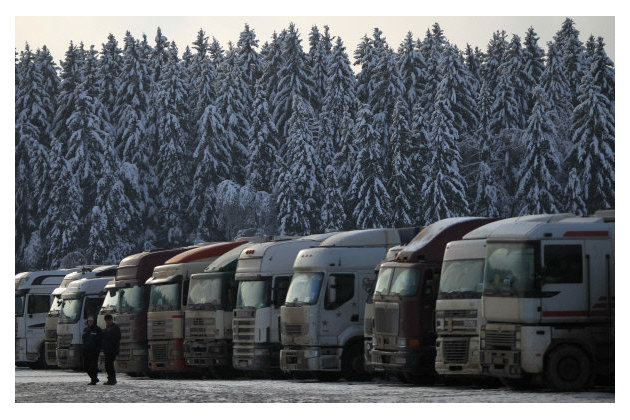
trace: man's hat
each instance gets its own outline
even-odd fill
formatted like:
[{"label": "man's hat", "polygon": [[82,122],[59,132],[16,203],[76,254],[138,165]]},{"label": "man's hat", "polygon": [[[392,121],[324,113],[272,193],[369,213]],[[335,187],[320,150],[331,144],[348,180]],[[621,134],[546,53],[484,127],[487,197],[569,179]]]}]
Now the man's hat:
[{"label": "man's hat", "polygon": [[89,316],[87,319],[89,322],[89,320],[94,321],[94,317],[93,316]]}]

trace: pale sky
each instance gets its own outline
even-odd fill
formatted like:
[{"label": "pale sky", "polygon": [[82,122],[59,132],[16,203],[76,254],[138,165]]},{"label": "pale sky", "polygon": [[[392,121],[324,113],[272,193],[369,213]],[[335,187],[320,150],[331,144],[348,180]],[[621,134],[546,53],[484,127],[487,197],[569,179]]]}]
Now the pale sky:
[{"label": "pale sky", "polygon": [[[260,42],[260,46],[271,37],[274,30],[279,32],[291,22],[295,23],[300,33],[303,47],[308,51],[308,34],[312,25],[317,25],[322,30],[323,25],[328,24],[332,35],[341,37],[351,58],[355,48],[364,34],[370,36],[374,27],[380,27],[390,46],[396,49],[408,31],[412,32],[415,38],[424,38],[425,31],[435,22],[439,23],[448,39],[462,49],[467,43],[485,50],[493,32],[502,29],[510,34],[515,33],[523,39],[528,26],[533,26],[539,37],[539,45],[546,49],[546,44],[560,28],[565,16],[553,17],[527,16],[505,17],[352,17],[317,17],[311,16],[293,17],[165,17],[17,17],[15,19],[15,46],[19,52],[28,40],[33,50],[45,44],[51,51],[57,64],[62,59],[70,41],[77,43],[83,41],[87,49],[92,44],[99,50],[110,32],[114,34],[122,48],[126,29],[138,38],[145,32],[151,44],[154,43],[156,28],[160,26],[164,35],[170,40],[176,41],[180,53],[194,40],[199,29],[203,28],[211,40],[214,35],[225,49],[228,41],[236,43],[245,23],[249,23]],[[591,34],[604,37],[607,53],[615,61],[615,17],[581,17],[572,17],[583,41]]]}]

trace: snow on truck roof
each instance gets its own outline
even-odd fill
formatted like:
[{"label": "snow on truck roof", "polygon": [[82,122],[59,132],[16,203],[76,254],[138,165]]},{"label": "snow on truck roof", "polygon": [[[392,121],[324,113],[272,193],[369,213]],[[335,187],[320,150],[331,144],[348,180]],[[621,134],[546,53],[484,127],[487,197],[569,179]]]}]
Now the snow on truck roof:
[{"label": "snow on truck roof", "polygon": [[240,245],[247,243],[247,241],[236,241],[234,242],[223,242],[197,247],[178,254],[165,261],[164,265],[185,263],[217,257]]},{"label": "snow on truck roof", "polygon": [[62,281],[65,276],[73,271],[72,269],[60,269],[56,270],[47,270],[28,272],[22,272],[15,276],[15,290],[28,289],[34,286],[48,286],[53,285],[58,286]]},{"label": "snow on truck roof", "polygon": [[561,220],[561,219],[574,216],[573,214],[565,213],[567,214],[547,215],[549,214],[533,215],[529,215],[509,218],[497,220],[479,227],[469,232],[462,237],[466,240],[475,239],[485,239],[493,232],[502,226],[515,223],[522,223],[547,222]]},{"label": "snow on truck roof", "polygon": [[105,286],[111,281],[113,277],[92,277],[90,278],[83,278],[79,280],[72,281],[67,287],[63,293],[62,298],[67,294],[82,292],[88,294],[97,294],[104,291]]},{"label": "snow on truck roof", "polygon": [[327,247],[381,247],[388,248],[400,244],[400,235],[398,229],[392,228],[381,228],[375,229],[356,230],[344,232],[340,232],[333,235],[321,242],[318,247],[322,248]]},{"label": "snow on truck roof", "polygon": [[562,218],[553,218],[548,221],[541,220],[528,223],[518,223],[504,224],[498,227],[488,236],[488,240],[525,240],[548,239],[564,239],[591,238],[595,239],[610,238],[614,238],[614,222],[609,222],[607,218],[594,216],[579,217],[572,215],[566,216]]}]

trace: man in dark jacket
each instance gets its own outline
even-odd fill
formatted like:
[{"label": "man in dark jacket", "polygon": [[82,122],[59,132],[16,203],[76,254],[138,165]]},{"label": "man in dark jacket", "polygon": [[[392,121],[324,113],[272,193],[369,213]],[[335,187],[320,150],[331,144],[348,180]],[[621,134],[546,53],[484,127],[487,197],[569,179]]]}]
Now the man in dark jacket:
[{"label": "man in dark jacket", "polygon": [[95,385],[99,380],[97,376],[98,372],[98,358],[102,344],[102,329],[96,325],[93,317],[91,315],[87,320],[87,325],[83,331],[82,337],[83,347],[83,354],[84,368],[92,381],[87,385]]},{"label": "man in dark jacket", "polygon": [[105,358],[105,369],[108,376],[108,381],[103,385],[113,385],[117,384],[114,363],[116,357],[119,351],[119,346],[121,338],[121,333],[118,325],[113,322],[113,318],[111,314],[107,314],[104,318],[106,323],[106,327],[103,333],[103,351]]}]

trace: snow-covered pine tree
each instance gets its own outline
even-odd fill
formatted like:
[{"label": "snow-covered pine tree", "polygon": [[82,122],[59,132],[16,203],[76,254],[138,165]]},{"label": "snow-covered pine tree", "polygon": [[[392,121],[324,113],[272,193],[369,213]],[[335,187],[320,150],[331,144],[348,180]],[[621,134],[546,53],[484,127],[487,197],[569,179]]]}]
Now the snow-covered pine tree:
[{"label": "snow-covered pine tree", "polygon": [[524,47],[522,52],[523,62],[523,72],[526,77],[525,87],[527,92],[528,104],[528,114],[533,107],[534,101],[532,94],[533,89],[540,84],[541,78],[545,68],[544,57],[545,53],[543,49],[538,46],[538,42],[539,38],[534,30],[534,28],[530,26],[527,31],[524,41]]},{"label": "snow-covered pine tree", "polygon": [[327,165],[324,171],[325,177],[323,206],[321,208],[320,227],[321,232],[329,232],[342,230],[346,219],[346,214],[344,208],[344,202],[339,183],[338,182],[336,172],[338,171],[331,165]]},{"label": "snow-covered pine tree", "polygon": [[372,43],[370,39],[367,35],[364,35],[361,40],[356,49],[353,56],[355,60],[353,64],[355,66],[360,66],[360,70],[356,76],[357,81],[356,86],[356,94],[357,98],[360,103],[367,103],[369,96],[369,85],[373,75],[376,57],[374,54]]},{"label": "snow-covered pine tree", "polygon": [[[274,30],[272,35],[272,39],[262,57],[262,69],[261,82],[266,93],[269,110],[273,112],[275,101],[275,97],[279,86],[278,82],[279,72],[283,61],[281,36],[280,38]],[[276,139],[276,146],[280,146]]]},{"label": "snow-covered pine tree", "polygon": [[225,142],[225,130],[223,124],[223,118],[218,112],[216,106],[210,104],[206,108],[199,121],[196,134],[197,146],[193,156],[195,169],[191,197],[187,212],[189,214],[193,233],[193,242],[219,237],[216,224],[214,206],[215,202],[214,189],[217,184],[228,178],[232,163],[229,144]]},{"label": "snow-covered pine tree", "polygon": [[242,32],[240,33],[236,48],[236,61],[240,67],[244,83],[248,86],[247,97],[244,99],[248,105],[252,103],[255,92],[255,84],[262,74],[262,65],[259,53],[255,49],[260,44],[253,29],[246,23]]},{"label": "snow-covered pine tree", "polygon": [[230,179],[241,185],[244,185],[245,173],[245,167],[248,161],[248,150],[246,146],[250,128],[251,115],[248,115],[249,105],[246,101],[249,90],[236,59],[236,52],[230,42],[224,59],[219,71],[218,89],[219,95],[217,102],[219,113],[223,118],[226,139],[231,151],[233,165],[231,167]]},{"label": "snow-covered pine tree", "polygon": [[563,210],[570,213],[578,215],[587,215],[586,205],[584,201],[584,187],[583,180],[579,177],[578,168],[573,167],[568,174],[568,180],[566,188],[564,192],[564,203]]},{"label": "snow-covered pine tree", "polygon": [[355,229],[356,225],[353,220],[349,215],[353,213],[356,202],[354,197],[347,194],[354,175],[354,166],[356,162],[357,152],[354,142],[354,122],[355,118],[346,105],[343,110],[339,133],[339,151],[334,157],[334,167],[337,168],[337,180],[344,197],[344,212],[346,215],[346,221],[343,227],[347,230]]},{"label": "snow-covered pine tree", "polygon": [[482,65],[481,72],[483,80],[487,83],[489,92],[494,92],[496,84],[500,74],[499,67],[503,61],[504,55],[508,47],[507,34],[504,30],[494,32],[491,39],[488,44],[485,56],[485,60]]},{"label": "snow-covered pine tree", "polygon": [[[355,91],[356,81],[350,65],[349,59],[346,53],[341,38],[337,37],[335,45],[328,61],[326,89],[321,112],[319,116],[320,130],[320,154],[323,162],[335,162],[333,167],[340,168],[341,162],[336,160],[337,156],[344,160],[349,157],[338,155],[342,148],[342,142],[344,138],[341,133],[344,114],[339,110],[347,110],[350,119],[353,119],[356,112],[356,95]],[[336,178],[341,177],[338,172]]]},{"label": "snow-covered pine tree", "polygon": [[[556,127],[556,147],[559,153],[561,163],[566,160],[568,154],[572,148],[571,144],[571,120],[572,110],[569,86],[562,65],[562,60],[557,51],[557,46],[549,41],[548,46],[546,67],[541,77],[540,85],[546,93],[554,111],[553,115],[547,116],[554,119],[554,124]],[[575,163],[573,164],[568,167],[573,167]],[[564,167],[568,166],[565,162]]]},{"label": "snow-covered pine tree", "polygon": [[[198,124],[208,105],[215,105],[216,97],[216,87],[215,85],[217,77],[216,70],[209,57],[209,49],[208,38],[201,28],[192,44],[195,52],[191,62],[190,73],[190,89],[189,93],[191,114],[191,127],[196,127],[193,133],[198,133]],[[194,141],[196,145],[200,141]]]},{"label": "snow-covered pine tree", "polygon": [[110,116],[110,121],[116,121],[117,117],[114,114],[117,92],[117,83],[122,67],[122,50],[118,47],[118,43],[115,37],[110,32],[107,43],[103,44],[97,69],[98,73],[99,92],[100,102],[104,105],[107,112]]},{"label": "snow-covered pine tree", "polygon": [[426,64],[423,55],[417,47],[411,32],[408,32],[405,38],[400,45],[397,52],[398,58],[398,65],[402,86],[402,91],[405,106],[407,107],[406,113],[411,116],[414,106],[419,100],[424,90],[427,76],[425,73],[426,69]]},{"label": "snow-covered pine tree", "polygon": [[213,39],[208,48],[208,53],[211,61],[216,69],[220,67],[224,58],[224,51],[217,39],[213,37]]},{"label": "snow-covered pine tree", "polygon": [[411,116],[408,112],[408,107],[403,93],[398,99],[394,108],[392,134],[390,140],[390,145],[392,165],[391,174],[387,183],[387,188],[391,195],[391,215],[390,226],[410,226],[419,220],[419,215],[415,213],[416,206],[412,205],[419,193],[418,189],[418,173],[412,165],[417,161],[417,153],[416,146],[413,141],[411,129]]},{"label": "snow-covered pine tree", "polygon": [[606,208],[614,208],[615,198],[614,181],[615,169],[614,164],[615,160],[614,147],[615,137],[614,106],[602,91],[602,85],[597,82],[602,70],[598,62],[605,62],[607,58],[602,48],[596,51],[591,63],[590,71],[586,72],[580,85],[579,102],[573,113],[574,151],[570,154],[577,156],[568,160],[577,162],[578,175],[583,184],[584,201],[589,214],[599,209]]},{"label": "snow-covered pine tree", "polygon": [[553,38],[556,46],[556,51],[561,58],[561,66],[569,87],[571,96],[571,103],[573,108],[579,103],[578,96],[580,93],[578,89],[581,77],[584,72],[584,45],[579,39],[579,31],[575,28],[573,19],[566,18],[560,29]]},{"label": "snow-covered pine tree", "polygon": [[271,192],[275,183],[274,177],[275,169],[275,164],[277,156],[274,139],[277,135],[276,129],[270,116],[266,93],[264,89],[263,81],[259,80],[256,85],[256,90],[252,110],[253,108],[252,123],[249,133],[249,140],[250,150],[248,163],[246,169],[246,184],[255,190],[262,191]]},{"label": "snow-covered pine tree", "polygon": [[430,125],[431,129],[428,142],[429,152],[425,158],[426,163],[423,169],[424,179],[420,199],[427,206],[421,217],[423,223],[428,224],[444,218],[465,215],[468,210],[468,205],[465,195],[465,181],[460,172],[461,157],[458,150],[459,134],[453,123],[455,117],[452,103],[454,99],[448,87],[449,73],[452,69],[446,65],[449,60],[441,60],[439,69],[441,78],[436,95],[435,109],[431,117]]},{"label": "snow-covered pine tree", "polygon": [[157,226],[155,198],[151,193],[150,187],[155,179],[155,164],[153,158],[156,154],[153,149],[153,144],[146,131],[145,122],[149,99],[150,75],[147,66],[146,50],[127,31],[124,42],[124,51],[122,68],[117,83],[118,88],[116,98],[115,112],[116,138],[117,150],[123,163],[123,167],[128,169],[120,174],[126,177],[130,189],[127,195],[133,204],[132,222],[128,226],[131,237],[137,238],[137,246],[143,249],[151,248],[155,240],[154,230]]},{"label": "snow-covered pine tree", "polygon": [[478,93],[482,82],[481,79],[481,68],[483,60],[483,52],[477,47],[473,50],[469,44],[466,44],[466,47],[464,55],[464,61],[467,68],[473,79],[473,92]]},{"label": "snow-covered pine tree", "polygon": [[548,118],[548,114],[551,110],[551,104],[542,88],[538,87],[533,92],[536,101],[528,122],[528,126],[524,134],[524,140],[527,150],[520,168],[519,184],[517,193],[521,207],[518,213],[522,215],[548,213],[558,213],[560,209],[559,185],[556,179],[556,175],[560,168],[554,140],[555,132],[555,127],[552,120]]},{"label": "snow-covered pine tree", "polygon": [[313,91],[314,95],[310,100],[313,107],[317,116],[321,109],[326,91],[328,63],[331,54],[332,44],[332,40],[330,35],[328,26],[324,26],[324,34],[320,34],[318,27],[314,24],[309,35],[309,42],[310,48],[306,58],[312,74],[314,87]]},{"label": "snow-covered pine tree", "polygon": [[359,153],[354,162],[354,167],[351,181],[345,200],[354,206],[351,214],[355,221],[356,227],[360,229],[385,227],[389,226],[390,218],[391,198],[385,186],[385,176],[382,161],[382,147],[372,124],[373,119],[369,106],[364,104],[358,112],[354,129],[354,144]]},{"label": "snow-covered pine tree", "polygon": [[[425,114],[423,118],[425,122],[429,122],[433,113],[437,88],[441,78],[439,70],[439,64],[443,53],[448,46],[448,42],[445,37],[443,31],[437,22],[433,25],[431,30],[427,30],[425,38],[419,48],[426,62],[426,69],[425,73],[427,76],[424,91],[420,98],[420,108]],[[428,132],[431,127],[427,127]]]},{"label": "snow-covered pine tree", "polygon": [[157,159],[157,166],[158,182],[160,186],[158,194],[159,224],[161,231],[159,235],[159,242],[165,246],[177,246],[185,243],[188,230],[184,213],[190,200],[188,184],[190,177],[190,167],[187,163],[186,148],[189,136],[188,126],[186,126],[188,113],[187,96],[182,69],[178,57],[175,43],[171,42],[168,52],[168,61],[164,63],[158,83],[156,108],[158,119],[157,134],[160,147]]},{"label": "snow-covered pine tree", "polygon": [[274,189],[276,197],[277,218],[279,222],[279,234],[284,235],[306,235],[318,231],[319,217],[316,210],[321,208],[321,190],[322,180],[318,178],[317,168],[321,165],[315,147],[315,139],[313,133],[315,118],[314,112],[307,100],[296,94],[292,100],[293,112],[287,124],[287,143],[281,154],[281,171]]},{"label": "snow-covered pine tree", "polygon": [[[293,23],[291,23],[282,40],[282,52],[283,60],[278,70],[278,89],[274,98],[274,107],[272,112],[275,125],[281,138],[287,138],[288,134],[288,120],[292,116],[293,102],[293,98],[298,96],[304,99],[308,100],[315,95],[312,74],[307,64],[306,55],[303,51],[299,34]],[[279,151],[283,151],[283,144],[281,142]]]},{"label": "snow-covered pine tree", "polygon": [[[585,73],[588,72],[593,75],[593,82],[595,85],[600,87],[600,91],[611,103],[614,116],[615,94],[615,75],[614,64],[607,54],[604,48],[605,44],[602,37],[598,37],[594,49],[592,58],[588,61],[589,67],[585,69]],[[592,68],[594,65],[595,69]]]},{"label": "snow-covered pine tree", "polygon": [[500,215],[499,203],[504,202],[501,186],[501,182],[496,175],[501,164],[501,160],[497,161],[496,147],[493,142],[494,138],[489,130],[490,111],[493,101],[486,82],[483,82],[478,98],[478,107],[480,115],[479,123],[476,133],[477,143],[476,152],[476,170],[471,173],[469,185],[470,189],[469,200],[472,204],[473,214],[486,217],[496,217]]}]

